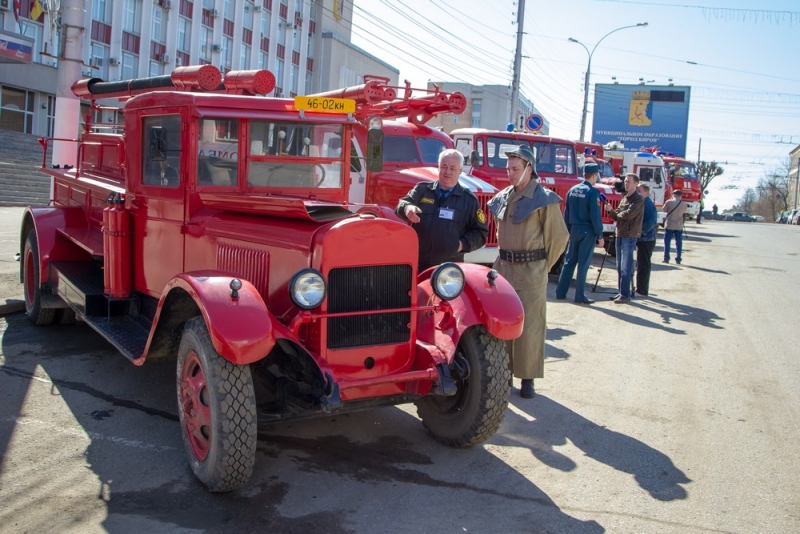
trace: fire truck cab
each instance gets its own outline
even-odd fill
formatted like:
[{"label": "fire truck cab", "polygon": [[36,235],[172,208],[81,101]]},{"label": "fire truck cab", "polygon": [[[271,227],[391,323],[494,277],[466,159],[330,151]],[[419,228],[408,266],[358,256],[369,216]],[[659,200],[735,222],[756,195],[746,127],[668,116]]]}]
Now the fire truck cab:
[{"label": "fire truck cab", "polygon": [[[499,189],[505,188],[510,184],[506,172],[506,157],[505,152],[513,150],[516,146],[525,145],[532,149],[537,159],[536,172],[539,176],[539,183],[562,197],[561,210],[565,211],[563,202],[570,188],[581,182],[583,178],[578,169],[578,160],[576,156],[575,142],[568,140],[519,132],[513,132],[472,128],[452,130],[451,134],[456,146],[472,164],[469,172]],[[613,206],[618,206],[622,197],[612,187],[599,183],[595,186]],[[608,243],[612,242],[616,226],[613,220],[602,211],[603,219],[604,237]]]},{"label": "fire truck cab", "polygon": [[668,192],[671,188],[668,180],[667,169],[665,164],[661,157],[654,153],[646,151],[633,152],[624,150],[624,146],[618,143],[604,146],[604,155],[614,169],[616,175],[623,175],[630,172],[636,174],[639,178],[640,183],[647,183],[650,188],[650,197],[656,205],[659,225],[663,225],[667,215],[661,209],[669,196]]},{"label": "fire truck cab", "polygon": [[177,403],[182,437],[193,473],[211,491],[229,491],[245,486],[254,468],[258,429],[281,421],[414,401],[423,424],[435,439],[453,447],[468,447],[484,441],[497,432],[508,402],[510,373],[505,341],[520,336],[524,311],[513,287],[495,271],[481,265],[447,263],[418,273],[416,232],[380,206],[350,203],[348,172],[355,160],[370,171],[381,171],[383,131],[368,127],[365,154],[353,154],[353,130],[371,122],[364,105],[348,98],[298,97],[293,100],[263,97],[274,88],[274,76],[267,71],[221,72],[211,65],[178,68],[170,75],[120,82],[86,79],[73,84],[73,92],[97,110],[99,98],[124,98],[124,125],[87,124],[76,145],[77,166],[45,166],[50,139],[43,139],[43,171],[52,177],[53,197],[49,205],[25,209],[20,233],[21,275],[27,317],[37,325],[84,320],[136,366],[156,357],[175,361]]},{"label": "fire truck cab", "polygon": [[691,219],[696,217],[700,209],[700,201],[702,197],[701,185],[697,173],[696,167],[694,163],[684,158],[677,157],[673,154],[669,154],[662,152],[657,153],[664,161],[669,173],[669,182],[673,190],[682,190],[682,200],[689,204],[685,217]]}]

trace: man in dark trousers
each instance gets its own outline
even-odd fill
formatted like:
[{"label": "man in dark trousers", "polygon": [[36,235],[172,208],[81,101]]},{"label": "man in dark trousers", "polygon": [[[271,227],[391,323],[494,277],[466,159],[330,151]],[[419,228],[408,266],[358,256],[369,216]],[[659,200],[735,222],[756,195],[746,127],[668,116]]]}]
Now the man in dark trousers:
[{"label": "man in dark trousers", "polygon": [[650,188],[647,184],[640,184],[638,187],[638,192],[644,199],[644,206],[641,235],[638,239],[636,245],[637,254],[636,259],[637,266],[636,283],[636,293],[643,296],[647,296],[649,292],[649,282],[651,270],[651,257],[656,244],[657,228],[657,209],[653,201],[649,196]]},{"label": "man in dark trousers", "polygon": [[432,182],[420,182],[399,201],[395,213],[402,218],[411,222],[418,235],[419,251],[419,271],[447,261],[463,262],[464,254],[478,249],[485,245],[488,235],[488,227],[486,215],[481,209],[478,199],[470,190],[459,184],[458,180],[462,169],[463,155],[453,148],[439,153],[439,180]]},{"label": "man in dark trousers", "polygon": [[599,174],[599,166],[594,163],[587,163],[584,167],[584,182],[572,187],[568,192],[565,204],[564,219],[570,234],[565,261],[560,274],[556,291],[556,299],[561,300],[565,299],[574,272],[577,265],[577,275],[574,302],[584,304],[591,304],[595,301],[585,296],[585,284],[594,249],[596,244],[604,245],[602,236],[603,228],[600,207],[600,199],[598,191],[594,188]]}]

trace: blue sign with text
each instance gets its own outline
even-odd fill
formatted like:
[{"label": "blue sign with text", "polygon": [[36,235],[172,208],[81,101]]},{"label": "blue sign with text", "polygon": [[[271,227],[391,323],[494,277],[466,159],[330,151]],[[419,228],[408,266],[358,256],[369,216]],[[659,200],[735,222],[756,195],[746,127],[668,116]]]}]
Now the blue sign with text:
[{"label": "blue sign with text", "polygon": [[604,145],[613,141],[622,141],[626,151],[638,151],[643,148],[657,147],[661,151],[672,153],[680,157],[686,156],[690,91],[689,86],[658,86],[607,84],[595,84],[595,95],[592,134],[592,141]]}]

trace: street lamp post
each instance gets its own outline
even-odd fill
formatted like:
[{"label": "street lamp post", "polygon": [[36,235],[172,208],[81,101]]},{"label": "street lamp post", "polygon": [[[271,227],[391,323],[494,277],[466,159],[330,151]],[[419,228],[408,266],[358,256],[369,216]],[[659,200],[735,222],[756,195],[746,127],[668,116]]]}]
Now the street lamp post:
[{"label": "street lamp post", "polygon": [[585,141],[585,130],[587,117],[588,103],[588,95],[590,79],[592,56],[597,47],[605,38],[614,33],[621,30],[631,28],[648,26],[648,22],[642,22],[634,25],[625,26],[612,30],[601,38],[600,38],[591,51],[583,43],[576,39],[571,37],[568,40],[582,46],[586,51],[588,55],[588,63],[585,76],[584,89],[584,98],[582,116],[581,121],[580,140]]}]

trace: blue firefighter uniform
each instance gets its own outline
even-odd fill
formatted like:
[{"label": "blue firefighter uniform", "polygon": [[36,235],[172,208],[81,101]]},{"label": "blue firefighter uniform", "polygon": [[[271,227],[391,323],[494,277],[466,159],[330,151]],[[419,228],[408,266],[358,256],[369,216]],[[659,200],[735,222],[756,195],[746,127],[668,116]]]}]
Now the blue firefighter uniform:
[{"label": "blue firefighter uniform", "polygon": [[561,272],[556,290],[556,299],[565,299],[576,265],[578,269],[576,282],[575,303],[591,303],[584,294],[586,278],[596,242],[602,238],[603,232],[599,193],[588,180],[571,188],[566,198],[564,216],[567,227],[571,233],[566,253],[566,258]]}]

